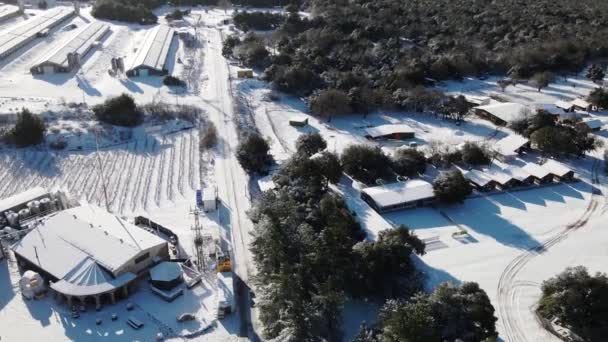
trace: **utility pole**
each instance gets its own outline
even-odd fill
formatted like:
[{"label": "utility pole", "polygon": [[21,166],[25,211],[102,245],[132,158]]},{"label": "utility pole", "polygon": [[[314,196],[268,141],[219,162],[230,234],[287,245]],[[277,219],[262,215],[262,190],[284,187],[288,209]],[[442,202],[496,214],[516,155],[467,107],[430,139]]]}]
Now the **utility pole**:
[{"label": "utility pole", "polygon": [[204,243],[204,239],[202,233],[202,228],[199,217],[200,211],[197,207],[196,209],[191,210],[189,214],[194,215],[195,223],[192,229],[195,233],[194,242],[197,261],[197,266],[199,271],[202,272],[204,268],[206,268],[205,262],[204,249],[203,247]]},{"label": "utility pole", "polygon": [[109,205],[107,193],[107,187],[105,178],[103,172],[103,166],[99,153],[98,135],[98,131],[96,127],[95,132],[96,151],[97,159],[98,163],[99,177],[101,177],[102,185],[104,196],[106,208],[107,212],[111,212]]}]

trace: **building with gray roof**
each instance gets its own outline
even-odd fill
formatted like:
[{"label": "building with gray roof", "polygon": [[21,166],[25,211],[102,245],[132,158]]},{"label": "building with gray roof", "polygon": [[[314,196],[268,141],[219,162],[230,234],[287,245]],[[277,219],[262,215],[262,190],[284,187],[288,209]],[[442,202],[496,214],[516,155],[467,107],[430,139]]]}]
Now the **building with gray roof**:
[{"label": "building with gray roof", "polygon": [[68,72],[76,68],[80,65],[80,61],[95,45],[95,43],[102,39],[109,31],[109,25],[101,22],[94,22],[86,27],[75,35],[72,39],[56,48],[51,54],[32,66],[29,70],[34,74],[41,74],[61,72]]},{"label": "building with gray roof", "polygon": [[126,73],[128,77],[154,75],[163,75],[167,74],[166,63],[169,52],[175,33],[174,29],[165,25],[158,25],[148,32],[141,47],[137,51],[133,59],[130,67]]}]

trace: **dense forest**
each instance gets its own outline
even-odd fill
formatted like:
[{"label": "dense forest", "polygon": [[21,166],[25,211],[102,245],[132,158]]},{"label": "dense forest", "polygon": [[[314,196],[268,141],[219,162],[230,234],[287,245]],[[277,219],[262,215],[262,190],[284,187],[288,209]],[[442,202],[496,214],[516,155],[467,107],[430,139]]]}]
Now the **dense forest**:
[{"label": "dense forest", "polygon": [[[266,77],[282,90],[309,96],[316,89],[334,89],[346,95],[353,104],[378,105],[402,105],[409,98],[421,98],[416,86],[427,85],[437,80],[490,73],[508,75],[515,79],[532,77],[536,74],[551,71],[558,73],[580,70],[588,60],[608,56],[608,42],[604,38],[608,31],[608,2],[589,0],[490,1],[484,0],[361,0],[343,1],[315,0],[310,4],[311,18],[300,18],[294,10],[283,23],[267,46],[272,53],[266,64]],[[243,44],[251,45],[254,40],[250,39]]]}]

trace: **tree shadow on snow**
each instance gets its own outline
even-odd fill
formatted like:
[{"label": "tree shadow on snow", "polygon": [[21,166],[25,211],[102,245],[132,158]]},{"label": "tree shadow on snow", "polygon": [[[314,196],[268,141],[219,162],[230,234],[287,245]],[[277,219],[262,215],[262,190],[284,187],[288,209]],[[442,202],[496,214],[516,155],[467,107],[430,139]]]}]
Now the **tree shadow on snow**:
[{"label": "tree shadow on snow", "polygon": [[[425,262],[423,259],[416,255],[412,255],[412,260],[417,268],[423,275],[425,277],[424,282],[426,291],[431,291],[439,285],[443,283],[450,283],[457,286],[463,283],[459,279],[455,277],[448,272],[444,270],[433,267]],[[469,279],[469,281],[476,281],[473,279]]]}]

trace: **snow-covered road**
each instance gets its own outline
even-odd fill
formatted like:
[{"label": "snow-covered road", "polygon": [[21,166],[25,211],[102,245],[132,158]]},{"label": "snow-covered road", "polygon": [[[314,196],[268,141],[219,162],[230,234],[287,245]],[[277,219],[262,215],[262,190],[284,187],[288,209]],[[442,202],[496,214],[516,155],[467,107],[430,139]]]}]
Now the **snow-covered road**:
[{"label": "snow-covered road", "polygon": [[[218,144],[218,152],[215,158],[215,173],[218,186],[220,200],[222,204],[220,210],[227,210],[229,222],[223,222],[230,226],[232,244],[233,248],[233,265],[235,273],[244,283],[248,283],[254,267],[251,253],[249,249],[251,234],[253,226],[246,213],[250,206],[248,190],[249,178],[238,162],[234,152],[239,141],[234,119],[234,110],[231,86],[229,76],[229,67],[221,53],[222,47],[222,32],[217,29],[205,29],[205,35],[208,40],[204,66],[209,83],[202,93],[202,98],[208,105],[209,118],[216,124],[220,138]],[[247,336],[251,331],[249,307],[249,291],[242,291],[243,287],[239,285],[237,291],[241,298],[240,303],[241,317],[244,321],[241,326],[241,335]],[[247,303],[247,308],[242,307]]]}]

